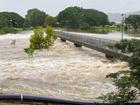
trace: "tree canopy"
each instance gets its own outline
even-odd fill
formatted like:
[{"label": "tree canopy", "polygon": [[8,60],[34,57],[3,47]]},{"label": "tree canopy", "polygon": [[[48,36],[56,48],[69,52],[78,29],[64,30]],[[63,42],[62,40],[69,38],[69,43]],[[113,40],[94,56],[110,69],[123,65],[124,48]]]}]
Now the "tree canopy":
[{"label": "tree canopy", "polygon": [[0,15],[0,28],[7,27],[13,27],[18,28],[22,28],[24,23],[24,18],[17,14],[18,13],[10,12],[1,12]]},{"label": "tree canopy", "polygon": [[125,23],[128,25],[131,25],[136,31],[139,27],[140,29],[140,15],[130,15],[127,19],[126,17]]},{"label": "tree canopy", "polygon": [[57,18],[51,16],[47,16],[45,20],[45,24],[43,25],[48,26],[56,26]]},{"label": "tree canopy", "polygon": [[31,27],[43,26],[46,18],[46,13],[35,8],[36,9],[32,9],[28,10],[27,15],[25,17],[25,26],[33,26]]},{"label": "tree canopy", "polygon": [[87,26],[104,26],[108,24],[109,23],[107,15],[105,13],[92,9],[85,9],[78,7],[69,7],[59,13],[57,17],[58,21],[62,24],[60,25],[71,28],[79,28],[81,26],[85,24]]}]

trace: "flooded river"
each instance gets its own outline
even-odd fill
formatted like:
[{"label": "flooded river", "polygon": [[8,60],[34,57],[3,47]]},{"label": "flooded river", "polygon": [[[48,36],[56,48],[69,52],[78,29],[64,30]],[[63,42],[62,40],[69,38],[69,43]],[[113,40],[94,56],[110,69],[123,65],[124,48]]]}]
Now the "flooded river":
[{"label": "flooded river", "polygon": [[[35,52],[34,58],[28,58],[28,54],[24,53],[23,47],[24,48],[28,47],[29,42],[28,41],[30,36],[33,32],[26,32],[28,33],[14,34],[9,34],[0,36],[0,93],[11,93],[15,94],[22,93],[28,95],[48,96],[49,97],[65,99],[78,100],[92,101],[102,94],[115,90],[115,88],[110,79],[106,79],[105,76],[110,73],[116,72],[120,70],[128,70],[129,68],[127,63],[119,61],[113,62],[106,59],[103,54],[96,51],[84,47],[80,48],[75,48],[73,44],[69,42],[63,43],[59,38],[51,48],[47,50],[43,50]],[[16,45],[15,47],[10,44],[13,39],[16,39]]]}]

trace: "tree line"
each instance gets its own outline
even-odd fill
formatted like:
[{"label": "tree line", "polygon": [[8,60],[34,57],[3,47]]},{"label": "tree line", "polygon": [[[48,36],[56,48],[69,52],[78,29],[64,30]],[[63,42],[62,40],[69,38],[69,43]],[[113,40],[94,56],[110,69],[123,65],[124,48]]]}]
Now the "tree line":
[{"label": "tree line", "polygon": [[71,28],[75,28],[86,29],[93,26],[104,26],[108,24],[109,23],[107,15],[104,13],[96,10],[90,9],[85,9],[78,7],[69,7],[59,13],[56,17],[50,16],[43,11],[40,10],[35,8],[36,9],[32,9],[28,10],[26,15],[25,18],[24,18],[18,14],[13,12],[0,12],[0,30],[4,29],[5,28],[9,29],[12,28],[24,28],[35,27],[40,26],[45,27],[49,25],[50,26],[56,27],[58,26]]},{"label": "tree line", "polygon": [[[26,15],[25,18],[24,18],[18,14],[13,12],[0,12],[0,33],[7,33],[11,31],[15,32],[16,31],[15,28],[27,28],[40,26],[44,27],[49,26],[57,27],[57,26],[66,28],[79,29],[83,30],[94,29],[94,27],[101,26],[103,27],[111,24],[108,19],[108,16],[104,13],[100,11],[93,9],[85,9],[78,7],[69,7],[60,12],[59,13],[56,17],[50,16],[43,11],[40,10],[35,8],[36,9],[32,9],[28,10]],[[140,15],[130,15],[129,17],[125,19],[126,29],[132,28],[135,30],[136,30],[140,29]]]},{"label": "tree line", "polygon": [[20,28],[24,29],[28,28],[33,27],[41,26],[54,25],[54,23],[57,21],[54,21],[55,18],[48,15],[44,12],[37,9],[32,9],[28,10],[28,11],[25,17],[26,18],[24,18],[18,14],[13,12],[0,12],[0,34],[11,33],[15,33],[17,31],[16,28]]}]

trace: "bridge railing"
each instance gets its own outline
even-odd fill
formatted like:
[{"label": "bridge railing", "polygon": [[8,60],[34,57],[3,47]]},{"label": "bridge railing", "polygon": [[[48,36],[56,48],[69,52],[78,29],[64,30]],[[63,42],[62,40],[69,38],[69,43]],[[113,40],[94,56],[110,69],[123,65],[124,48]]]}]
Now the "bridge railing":
[{"label": "bridge railing", "polygon": [[129,54],[125,54],[115,49],[110,49],[109,46],[112,45],[113,45],[120,41],[117,41],[108,39],[93,37],[95,36],[82,35],[75,33],[61,31],[57,31],[58,35],[58,37],[62,38],[60,39],[68,40],[74,43],[78,44],[82,46],[86,46],[87,47],[92,48],[99,51],[112,56],[113,57],[121,57],[125,58],[124,57],[126,58],[130,56]]},{"label": "bridge railing", "polygon": [[72,40],[72,41],[85,43],[94,45],[100,48],[104,48],[103,49],[107,48],[108,45],[112,45],[118,42],[118,41],[111,40],[102,38],[98,38],[93,36],[89,36],[77,34],[67,32],[59,31],[58,32],[58,36],[64,39],[68,40]]}]

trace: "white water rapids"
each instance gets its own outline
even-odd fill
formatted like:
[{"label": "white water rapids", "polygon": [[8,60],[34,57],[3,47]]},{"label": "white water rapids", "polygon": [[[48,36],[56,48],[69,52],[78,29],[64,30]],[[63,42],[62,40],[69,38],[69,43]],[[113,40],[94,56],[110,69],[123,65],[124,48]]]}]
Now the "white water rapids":
[{"label": "white water rapids", "polygon": [[[54,45],[50,49],[46,50],[37,51],[34,56],[34,58],[28,58],[28,54],[24,53],[23,47],[24,48],[28,47],[29,42],[28,41],[30,36],[33,32],[26,32],[28,33],[14,34],[9,34],[0,36],[0,93],[22,93],[28,95],[34,95],[49,96],[49,97],[65,99],[80,100],[92,101],[102,94],[108,93],[109,92],[115,90],[115,85],[114,87],[110,79],[106,79],[105,76],[110,73],[116,72],[120,70],[128,70],[129,68],[127,63],[119,61],[113,62],[106,59],[103,54],[96,51],[84,47],[80,48],[76,48],[71,42],[62,43],[58,38]],[[16,39],[16,45],[15,47],[10,44],[13,39]]]}]

